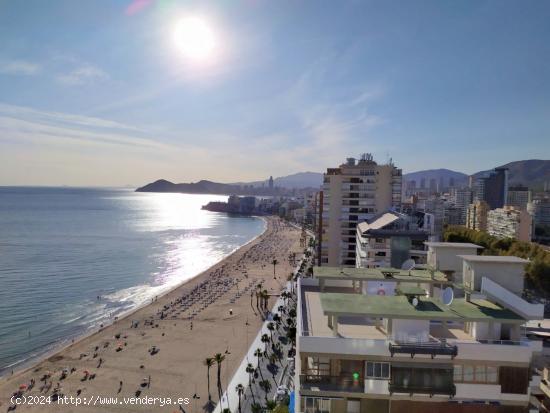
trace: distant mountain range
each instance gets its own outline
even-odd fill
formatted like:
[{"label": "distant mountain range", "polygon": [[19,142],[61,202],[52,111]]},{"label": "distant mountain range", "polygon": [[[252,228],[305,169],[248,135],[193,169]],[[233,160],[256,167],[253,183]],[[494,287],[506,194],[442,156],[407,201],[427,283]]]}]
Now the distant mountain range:
[{"label": "distant mountain range", "polygon": [[[301,172],[281,177],[274,178],[274,186],[292,189],[309,188],[318,188],[321,186],[323,179],[323,173],[309,172]],[[234,185],[250,185],[257,187],[268,186],[269,179],[261,181],[243,182],[234,183]]]},{"label": "distant mountain range", "polygon": [[453,179],[454,181],[454,185],[458,186],[466,184],[468,180],[468,175],[463,173],[454,171],[447,169],[431,169],[429,170],[425,170],[404,174],[404,181],[416,181],[416,188],[420,187],[421,182],[424,178],[425,182],[425,187],[428,188],[431,180],[435,178],[436,184],[439,184],[440,180],[443,180],[443,186],[450,186],[450,180]]},{"label": "distant mountain range", "polygon": [[274,190],[271,191],[268,184],[269,180],[262,181],[231,183],[227,184],[204,180],[193,183],[175,183],[162,179],[156,181],[136,189],[136,192],[170,192],[200,194],[216,194],[257,195],[287,195],[291,194],[293,190],[298,191],[308,189],[318,189],[322,183],[323,175],[320,173],[308,172],[303,172],[282,177],[274,178]]},{"label": "distant mountain range", "polygon": [[[504,167],[509,169],[509,184],[514,185],[521,184],[537,190],[541,190],[545,182],[550,183],[550,160],[538,160],[534,159],[532,160],[514,161],[497,167]],[[455,185],[459,185],[466,184],[469,176],[463,173],[446,169],[435,169],[431,170],[425,170],[404,174],[404,181],[410,181],[415,180],[418,188],[423,177],[426,181],[426,186],[429,186],[430,179],[436,179],[437,183],[443,178],[444,186],[449,185],[449,179],[454,177]],[[473,175],[475,179],[491,171],[494,168],[487,170],[478,172]]]},{"label": "distant mountain range", "polygon": [[[545,160],[531,159],[533,160],[528,160],[512,162],[501,166],[509,169],[509,183],[513,185],[521,184],[534,189],[541,189],[546,181],[550,184],[550,160]],[[480,171],[473,176],[478,177],[490,171]]]},{"label": "distant mountain range", "polygon": [[206,180],[202,180],[195,183],[173,183],[163,179],[161,179],[136,189],[136,192],[159,192],[180,193],[203,194],[241,194],[241,187],[237,185],[218,183]]},{"label": "distant mountain range", "polygon": [[[248,182],[227,183],[219,183],[206,180],[202,180],[195,183],[174,183],[161,179],[137,189],[138,192],[173,192],[211,194],[266,195],[271,194],[268,189],[268,180]],[[509,181],[511,185],[521,184],[537,190],[541,190],[545,182],[550,183],[550,160],[525,160],[507,163],[498,167],[505,167],[509,169]],[[322,183],[324,174],[316,172],[301,172],[285,176],[274,178],[274,184],[276,188],[275,194],[288,194],[290,190],[303,190],[307,188],[318,190]],[[404,181],[416,180],[418,188],[423,177],[426,181],[427,188],[431,179],[435,179],[438,184],[442,178],[444,186],[448,186],[450,179],[454,179],[455,186],[464,185],[468,182],[468,175],[463,173],[446,169],[430,169],[404,174]],[[475,179],[490,170],[478,172],[474,174]]]}]

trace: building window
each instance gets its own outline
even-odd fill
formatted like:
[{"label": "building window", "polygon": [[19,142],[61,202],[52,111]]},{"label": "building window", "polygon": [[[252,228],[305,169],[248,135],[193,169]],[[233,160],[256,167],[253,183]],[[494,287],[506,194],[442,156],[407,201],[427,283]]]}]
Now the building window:
[{"label": "building window", "polygon": [[462,365],[454,365],[454,380],[455,382],[459,382],[462,381],[463,373]]},{"label": "building window", "polygon": [[390,364],[382,362],[366,362],[366,378],[381,379],[389,379],[390,375]]},{"label": "building window", "polygon": [[330,376],[330,359],[322,357],[308,357],[308,368],[307,372],[308,376]]},{"label": "building window", "polygon": [[304,403],[304,413],[330,413],[331,398],[309,397],[303,397]]},{"label": "building window", "polygon": [[498,367],[493,366],[477,365],[454,365],[454,382],[475,383],[498,383]]}]

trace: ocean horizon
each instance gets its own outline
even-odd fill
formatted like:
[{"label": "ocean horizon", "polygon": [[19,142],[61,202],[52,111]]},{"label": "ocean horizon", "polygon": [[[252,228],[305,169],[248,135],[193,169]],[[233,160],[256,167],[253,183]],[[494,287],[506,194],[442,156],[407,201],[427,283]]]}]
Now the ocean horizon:
[{"label": "ocean horizon", "polygon": [[228,196],[169,193],[138,193],[125,188],[39,187],[0,187],[0,376],[43,356],[64,343],[90,332],[101,324],[151,301],[156,296],[162,294],[201,273],[262,233],[265,227],[264,221],[254,217],[233,216],[201,210],[201,206],[211,201],[224,201]]}]

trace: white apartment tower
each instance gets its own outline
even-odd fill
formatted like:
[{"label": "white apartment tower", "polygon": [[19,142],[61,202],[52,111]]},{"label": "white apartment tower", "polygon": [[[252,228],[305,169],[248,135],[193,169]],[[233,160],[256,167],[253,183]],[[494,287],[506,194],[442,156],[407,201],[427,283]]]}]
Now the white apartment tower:
[{"label": "white apartment tower", "polygon": [[346,162],[337,168],[328,168],[324,176],[322,199],[320,203],[319,265],[327,266],[355,266],[356,246],[356,227],[358,223],[390,209],[400,207],[402,188],[402,171],[394,166],[391,160],[388,164],[380,165],[375,162],[371,154],[363,154],[359,160],[348,158]]}]

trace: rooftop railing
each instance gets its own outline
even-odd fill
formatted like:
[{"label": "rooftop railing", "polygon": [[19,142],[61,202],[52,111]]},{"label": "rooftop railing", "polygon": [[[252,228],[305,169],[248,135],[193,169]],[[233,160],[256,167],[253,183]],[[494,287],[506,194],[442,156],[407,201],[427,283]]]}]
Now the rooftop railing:
[{"label": "rooftop railing", "polygon": [[452,383],[446,383],[438,385],[412,385],[407,383],[401,382],[395,382],[389,381],[389,390],[390,394],[397,393],[407,393],[411,395],[416,394],[427,394],[431,397],[434,395],[446,395],[452,398],[452,397],[456,395],[456,386]]},{"label": "rooftop railing", "polygon": [[300,375],[300,381],[301,389],[317,391],[330,391],[353,392],[358,392],[363,393],[365,390],[363,378],[354,379],[347,376],[320,376],[303,374],[305,375]]},{"label": "rooftop railing", "polygon": [[458,353],[458,348],[456,345],[452,345],[442,341],[438,342],[394,342],[389,342],[389,350],[392,357],[396,354],[410,354],[411,358],[418,354],[430,355],[432,359],[438,355],[446,355],[452,358],[456,357]]}]

